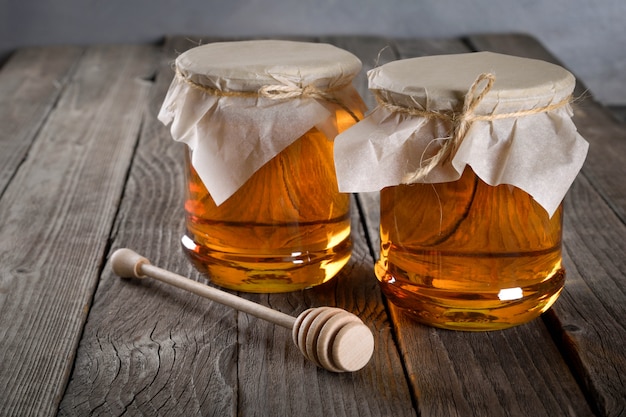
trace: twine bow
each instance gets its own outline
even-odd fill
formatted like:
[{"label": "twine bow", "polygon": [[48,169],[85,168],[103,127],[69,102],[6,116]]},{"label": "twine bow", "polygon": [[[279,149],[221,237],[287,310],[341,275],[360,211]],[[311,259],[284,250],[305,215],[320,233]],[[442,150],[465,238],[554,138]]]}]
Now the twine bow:
[{"label": "twine bow", "polygon": [[519,117],[546,112],[562,107],[570,103],[571,95],[558,102],[542,107],[514,112],[483,115],[476,114],[475,110],[492,88],[496,78],[493,73],[484,73],[479,75],[469,88],[464,98],[461,113],[447,113],[435,111],[429,111],[396,105],[387,102],[380,94],[376,92],[376,98],[379,104],[393,112],[398,112],[421,117],[444,120],[452,124],[451,135],[444,139],[440,149],[436,154],[422,162],[419,168],[413,172],[405,175],[402,182],[406,184],[417,182],[423,179],[436,167],[452,161],[471,126],[474,121],[491,121],[501,119]]},{"label": "twine bow", "polygon": [[[495,81],[495,76],[490,73],[483,73],[478,76],[468,91],[464,99],[464,103],[462,113],[452,119],[453,123],[453,134],[451,140],[445,142],[449,144],[444,150],[442,160],[445,163],[450,162],[456,153],[457,150],[473,121],[477,118],[474,112],[477,107],[491,89]],[[480,91],[480,88],[484,80],[486,82]]]},{"label": "twine bow", "polygon": [[440,149],[435,155],[428,159],[426,164],[421,166],[415,171],[405,176],[403,180],[404,183],[413,183],[423,179],[436,167],[442,164],[450,162],[454,157],[458,149],[471,125],[476,118],[474,111],[487,94],[491,89],[495,80],[495,76],[490,73],[484,73],[479,75],[470,87],[464,98],[462,112],[459,114],[453,113],[449,115],[437,112],[426,112],[428,116],[446,119],[452,122],[452,135],[444,140]]}]

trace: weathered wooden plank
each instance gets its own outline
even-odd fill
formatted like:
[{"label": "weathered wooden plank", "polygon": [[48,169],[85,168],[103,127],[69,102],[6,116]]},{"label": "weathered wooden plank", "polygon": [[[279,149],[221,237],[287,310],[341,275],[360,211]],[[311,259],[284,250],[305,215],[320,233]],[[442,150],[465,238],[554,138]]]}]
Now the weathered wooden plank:
[{"label": "weathered wooden plank", "polygon": [[574,115],[573,119],[581,135],[590,142],[590,146],[587,158],[581,172],[592,184],[595,189],[602,195],[606,202],[618,216],[622,223],[626,223],[626,188],[622,179],[626,176],[626,165],[623,160],[623,155],[626,155],[626,131],[624,123],[617,122],[610,112],[591,99],[584,99],[574,105]]},{"label": "weathered wooden plank", "polygon": [[[106,266],[79,350],[74,373],[61,408],[61,415],[152,413],[187,415],[369,415],[415,415],[397,352],[379,349],[370,365],[355,374],[336,375],[319,369],[304,359],[291,340],[289,332],[257,319],[157,283],[141,282],[120,282]],[[179,238],[182,233],[182,148],[169,138],[169,133],[154,117],[172,76],[171,70],[167,64],[159,73],[151,104],[119,214],[113,246],[129,246],[143,252],[159,265],[203,282],[203,278],[192,269],[180,250]],[[361,236],[355,236],[355,257],[340,276],[327,285],[302,292],[266,295],[240,294],[247,298],[295,316],[311,305],[338,305],[359,314],[374,329],[377,346],[393,346],[391,328],[386,318],[378,289],[370,269],[362,266],[373,263]],[[168,42],[166,60],[197,43],[175,38]],[[359,225],[356,221],[355,233],[359,234]],[[132,322],[125,317],[134,314]],[[381,386],[383,380],[391,381]]]},{"label": "weathered wooden plank", "polygon": [[0,411],[2,415],[55,415],[73,365],[75,352],[90,305],[101,267],[107,241],[119,201],[147,99],[148,84],[141,79],[150,76],[153,66],[154,48],[146,46],[106,47],[88,48],[81,58],[74,74],[63,90],[59,101],[42,128],[28,154],[0,200],[0,345],[0,385],[3,389]]},{"label": "weathered wooden plank", "polygon": [[[262,356],[254,355],[240,355],[240,385],[245,388],[240,391],[242,415],[307,415],[314,416],[349,415],[360,416],[395,415],[415,415],[410,395],[398,353],[395,349],[390,324],[385,313],[382,297],[373,274],[373,261],[357,211],[353,209],[353,254],[349,263],[335,279],[325,285],[298,293],[263,296],[245,295],[256,301],[296,315],[310,306],[330,305],[341,307],[358,315],[368,324],[374,333],[375,345],[387,349],[377,349],[367,367],[357,373],[337,375],[321,371],[305,361],[294,348],[290,340],[284,340],[285,347],[276,349],[271,346],[261,347],[262,351],[273,358],[282,357],[286,351],[293,358],[272,363],[273,369],[269,369]],[[384,39],[372,37],[322,37],[317,41],[330,43],[352,52],[362,60],[364,69],[354,82],[361,95],[365,86],[363,72],[375,64],[373,52],[377,56],[386,43]],[[240,321],[240,340],[251,340],[242,346],[252,346],[256,349],[265,342],[259,339],[259,335],[271,333],[266,324],[250,318],[251,324],[246,325]],[[278,343],[275,336],[273,343]]]},{"label": "weathered wooden plank", "polygon": [[2,68],[0,72],[0,134],[0,196],[23,160],[35,137],[61,93],[84,49],[77,47],[47,47],[45,48],[27,48],[18,50]]},{"label": "weathered wooden plank", "polygon": [[[133,415],[236,415],[237,391],[237,349],[236,312],[227,308],[152,280],[122,280],[114,275],[107,263],[102,276],[77,354],[75,368],[59,411],[59,415],[120,415],[126,413]],[[183,256],[180,245],[184,224],[183,201],[184,192],[183,145],[172,140],[168,129],[155,118],[173,75],[170,62],[178,52],[182,52],[181,42],[167,45],[166,53],[161,55],[158,73],[150,95],[149,106],[115,225],[111,248],[129,247],[146,256],[155,264],[197,280],[203,280]]]},{"label": "weathered wooden plank", "polygon": [[[392,330],[385,312],[380,292],[371,267],[373,261],[365,240],[356,210],[353,217],[353,256],[349,263],[333,281],[315,288],[296,293],[264,295],[243,295],[247,298],[295,316],[308,307],[325,305],[338,306],[356,314],[371,328],[375,338],[375,350],[373,358],[367,366],[358,372],[345,374],[333,374],[319,369],[303,358],[282,329],[272,330],[271,325],[254,318],[239,316],[239,339],[242,349],[239,355],[240,415],[283,415],[330,416],[378,416],[383,415],[414,416],[415,412],[399,355],[394,346]],[[274,335],[271,340],[265,339],[268,334]]]},{"label": "weathered wooden plank", "polygon": [[[377,350],[372,364],[354,375],[334,375],[315,368],[302,358],[284,330],[157,283],[119,280],[103,263],[106,241],[139,127],[138,123],[149,85],[138,78],[150,78],[153,62],[150,48],[91,48],[75,67],[68,60],[65,74],[75,74],[55,93],[42,84],[22,88],[37,88],[48,101],[34,116],[39,127],[18,131],[32,141],[8,171],[11,182],[0,202],[0,414],[43,415],[54,414],[73,360],[73,354],[98,275],[101,279],[66,395],[60,407],[60,415],[122,414],[311,415],[411,415],[415,413],[395,348],[387,351],[380,346],[395,346],[371,269],[373,248],[362,246],[366,235],[377,237],[376,194],[358,196],[368,227],[367,234],[355,222],[355,257],[339,279],[315,289],[287,295],[245,296],[294,315],[311,305],[337,304],[356,312],[370,324],[376,335]],[[540,321],[502,332],[469,334],[432,329],[412,323],[391,305],[390,310],[420,415],[588,415],[589,410]],[[598,178],[585,170],[567,197],[565,225],[565,262],[569,273],[565,292],[545,319],[564,352],[599,415],[622,415],[626,390],[622,381],[626,335],[616,318],[624,316],[624,208],[612,184],[601,198],[595,190]],[[158,264],[202,280],[181,255],[178,240],[182,229],[181,148],[171,144],[168,132],[153,119],[168,82],[158,79],[112,239],[112,247],[132,246],[147,254]],[[372,67],[384,43],[383,59],[448,52],[446,42],[427,46],[407,40],[394,41],[366,38],[369,51],[355,38],[341,41]],[[622,126],[605,127],[606,113],[594,106],[584,114],[582,125],[602,141],[606,134],[624,135]],[[521,49],[520,54],[546,53],[543,49],[505,36],[503,43]],[[623,156],[622,139],[614,139],[605,149]],[[0,158],[9,153],[0,141]]]},{"label": "weathered wooden plank", "polygon": [[[590,410],[583,395],[541,320],[512,329],[496,332],[454,332],[431,328],[417,324],[391,304],[389,309],[393,318],[397,340],[401,349],[420,416],[445,416],[566,415],[591,415]],[[395,46],[402,58],[435,54],[468,52],[468,47],[458,40],[398,41]],[[378,234],[378,196],[375,192],[359,195],[371,237]]]},{"label": "weathered wooden plank", "polygon": [[558,415],[577,416],[590,416],[592,413],[568,368],[563,361],[547,330],[540,320],[506,330],[491,332],[456,332],[424,327],[414,322],[392,305],[399,343],[407,348],[405,355],[409,376],[416,386],[420,416],[507,416],[511,415],[554,416]]},{"label": "weathered wooden plank", "polygon": [[602,199],[585,177],[581,176],[574,184],[566,199],[566,213],[564,221],[564,262],[567,272],[567,279],[565,289],[559,300],[545,317],[577,376],[578,381],[592,399],[600,416],[623,416],[626,411],[626,382],[623,377],[626,372],[626,330],[623,319],[626,315],[626,242],[626,227]]},{"label": "weathered wooden plank", "polygon": [[[626,153],[626,131],[623,124],[616,122],[606,110],[591,98],[585,98],[583,102],[575,106],[575,122],[580,132],[590,143],[590,151],[581,174],[574,184],[566,200],[564,228],[565,264],[568,276],[564,292],[558,302],[546,317],[565,350],[580,382],[597,405],[599,414],[605,416],[623,415],[626,402],[626,384],[622,376],[626,373],[626,331],[622,319],[626,313],[626,261],[625,256],[626,188],[622,182],[626,172],[624,157]],[[510,35],[471,37],[471,42],[481,49],[488,48],[495,51],[559,62],[533,38]]]}]

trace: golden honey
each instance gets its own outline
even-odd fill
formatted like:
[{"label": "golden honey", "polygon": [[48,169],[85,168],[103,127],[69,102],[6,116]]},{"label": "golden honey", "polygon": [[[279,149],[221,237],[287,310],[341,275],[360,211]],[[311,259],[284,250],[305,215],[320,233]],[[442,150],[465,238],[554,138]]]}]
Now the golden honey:
[{"label": "golden honey", "polygon": [[229,42],[215,42],[195,47],[177,56],[175,74],[158,116],[159,120],[170,127],[172,138],[186,144],[186,230],[182,238],[183,249],[198,269],[206,274],[212,283],[233,290],[264,293],[295,291],[321,284],[334,277],[350,258],[352,246],[350,238],[350,195],[339,192],[334,163],[334,137],[361,119],[366,106],[351,82],[363,66],[355,55],[329,44],[275,40],[246,40]]},{"label": "golden honey", "polygon": [[[333,159],[333,141],[329,140],[314,127],[257,171],[234,195],[217,207],[187,157],[186,233],[182,240],[185,250],[199,269],[207,273],[215,284],[228,288],[251,292],[281,292],[298,290],[320,284],[332,278],[349,260],[352,246],[350,235],[350,195],[338,192]],[[340,110],[336,115],[341,131],[354,123],[352,117]]]},{"label": "golden honey", "polygon": [[360,122],[336,138],[335,155],[339,188],[345,192],[380,191],[380,256],[374,268],[382,290],[390,302],[425,324],[448,329],[476,331],[502,329],[525,323],[541,315],[556,301],[564,286],[565,276],[561,254],[563,199],[585,160],[589,144],[578,133],[572,119],[571,99],[575,84],[575,77],[562,67],[542,61],[488,52],[427,56],[389,62],[368,72],[368,87],[376,97],[378,106]]},{"label": "golden honey", "polygon": [[381,252],[375,271],[385,295],[395,304],[409,312],[419,321],[442,328],[466,330],[490,330],[506,328],[526,322],[538,316],[552,305],[563,288],[566,275],[561,265],[562,206],[551,216],[524,191],[509,185],[491,186],[483,182],[468,166],[458,181],[434,184],[420,183],[388,187],[381,190]]}]

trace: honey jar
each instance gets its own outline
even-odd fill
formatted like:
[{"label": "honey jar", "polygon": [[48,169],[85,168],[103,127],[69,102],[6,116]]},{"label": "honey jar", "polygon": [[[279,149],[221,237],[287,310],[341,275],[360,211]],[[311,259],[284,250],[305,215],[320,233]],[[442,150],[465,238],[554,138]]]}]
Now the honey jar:
[{"label": "honey jar", "polygon": [[577,132],[572,120],[571,97],[575,83],[574,77],[562,67],[541,61],[486,52],[424,57],[395,61],[368,72],[369,88],[378,100],[378,107],[363,120],[336,138],[335,156],[340,189],[351,192],[380,190],[380,255],[374,269],[383,292],[392,303],[424,324],[450,329],[479,331],[501,329],[525,323],[537,317],[556,301],[565,283],[565,272],[561,258],[562,238],[563,198],[581,168],[589,145]]},{"label": "honey jar", "polygon": [[176,73],[159,114],[159,120],[171,126],[172,138],[186,144],[186,231],[182,238],[182,246],[196,267],[207,274],[213,283],[229,289],[252,292],[287,292],[315,286],[332,279],[347,262],[351,254],[350,221],[350,196],[338,190],[333,160],[334,139],[337,134],[355,123],[362,115],[365,107],[361,98],[352,85],[352,79],[360,71],[361,63],[353,54],[328,44],[272,40],[211,43],[190,49],[176,58]]}]

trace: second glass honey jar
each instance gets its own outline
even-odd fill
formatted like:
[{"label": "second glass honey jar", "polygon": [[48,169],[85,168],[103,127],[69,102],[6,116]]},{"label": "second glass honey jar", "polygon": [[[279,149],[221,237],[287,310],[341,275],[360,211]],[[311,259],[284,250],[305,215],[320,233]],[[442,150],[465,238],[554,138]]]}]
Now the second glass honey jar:
[{"label": "second glass honey jar", "polygon": [[442,328],[462,330],[497,330],[521,324],[537,317],[555,302],[566,281],[561,256],[563,198],[584,162],[588,144],[578,133],[571,119],[570,101],[576,79],[565,69],[546,62],[492,53],[471,53],[409,59],[386,64],[369,72],[369,87],[378,100],[378,107],[362,121],[336,138],[335,153],[340,189],[344,191],[380,191],[380,255],[374,271],[387,298],[422,323]]},{"label": "second glass honey jar", "polygon": [[363,114],[364,104],[351,83],[361,67],[360,61],[350,53],[327,44],[270,40],[213,43],[197,47],[180,55],[176,61],[176,74],[158,118],[166,124],[171,124],[172,137],[187,144],[186,165],[187,173],[186,232],[182,239],[183,248],[197,267],[208,275],[213,283],[229,289],[252,292],[287,292],[315,286],[332,278],[349,261],[352,245],[350,235],[350,196],[338,191],[333,161],[334,137],[357,121]]}]

